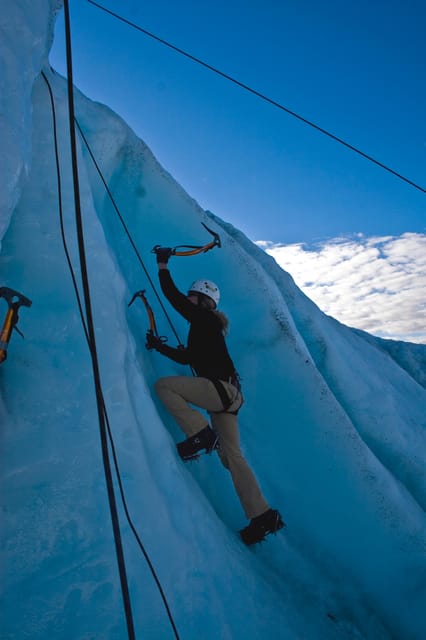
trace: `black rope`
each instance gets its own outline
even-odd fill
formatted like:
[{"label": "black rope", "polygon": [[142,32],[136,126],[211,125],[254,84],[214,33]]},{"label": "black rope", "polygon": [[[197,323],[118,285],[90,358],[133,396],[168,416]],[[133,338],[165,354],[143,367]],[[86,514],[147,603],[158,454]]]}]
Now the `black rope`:
[{"label": "black rope", "polygon": [[75,274],[68,248],[67,242],[65,234],[62,198],[62,185],[59,156],[57,130],[56,111],[53,93],[49,82],[43,70],[41,74],[44,79],[47,86],[50,98],[53,123],[53,129],[54,145],[57,179],[58,197],[59,217],[62,241],[74,289],[76,297],[80,316],[82,320],[83,328],[89,348],[91,348],[82,305]]},{"label": "black rope", "polygon": [[[143,260],[132,237],[121,213],[117,205],[110,189],[105,179],[97,161],[85,136],[76,118],[75,120],[76,124],[97,171],[103,183],[107,193],[110,199],[122,225],[134,251],[144,271],[153,291],[170,326],[178,342],[179,347],[183,345],[168,313],[159,295],[156,287],[146,268]],[[193,376],[196,375],[192,365],[188,365]]]},{"label": "black rope", "polygon": [[[116,450],[103,394],[102,392],[102,402],[115,469],[120,493],[124,510],[128,523],[143,554],[158,588],[173,630],[176,639],[179,640],[179,636],[162,586],[147,552],[142,542],[131,517],[128,507],[120,472]],[[64,228],[62,198],[62,185],[59,160],[57,130],[55,103],[51,86],[43,70],[42,75],[47,85],[50,97],[52,111],[54,143],[56,167],[58,187],[58,197],[61,233],[64,248],[73,284],[84,332],[90,349],[89,337],[77,283],[71,259],[69,253]]]},{"label": "black rope", "polygon": [[111,191],[106,181],[95,157],[84,133],[77,119],[75,117],[75,123],[97,171],[101,179],[107,193],[116,212],[126,234],[139,262],[159,303],[166,318],[179,344],[182,344],[178,334],[160,297],[153,281],[147,269],[135,243],[130,233],[127,225],[118,207]]},{"label": "black rope", "polygon": [[100,375],[92,310],[85,247],[80,198],[74,115],[72,57],[69,6],[69,1],[65,0],[64,5],[66,44],[68,92],[69,123],[74,196],[75,215],[83,292],[85,310],[96,396],[101,444],[104,470],[117,559],[128,635],[129,640],[135,640],[134,626],[128,582],[122,543],[119,520],[109,457],[107,434]]},{"label": "black rope", "polygon": [[124,23],[133,28],[182,55],[197,63],[263,100],[292,116],[344,146],[385,170],[405,182],[424,193],[426,193],[426,189],[422,187],[386,165],[349,143],[291,110],[280,103],[274,100],[216,68],[187,52],[183,50],[117,14],[99,4],[93,0],[88,0],[88,2]]}]

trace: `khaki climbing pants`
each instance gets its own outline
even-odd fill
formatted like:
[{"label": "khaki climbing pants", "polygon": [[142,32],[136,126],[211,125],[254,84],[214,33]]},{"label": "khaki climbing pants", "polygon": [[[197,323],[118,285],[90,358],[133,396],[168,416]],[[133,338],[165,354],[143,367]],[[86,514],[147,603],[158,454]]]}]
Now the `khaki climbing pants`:
[{"label": "khaki climbing pants", "polygon": [[[241,451],[239,440],[238,420],[235,414],[223,412],[223,404],[215,387],[211,380],[201,377],[173,376],[159,379],[155,385],[156,393],[178,424],[187,437],[191,437],[207,426],[205,416],[190,405],[204,409],[209,413],[211,420],[211,425],[218,435],[220,446],[218,452],[223,465],[230,471],[234,486],[247,518],[251,519],[265,512],[269,507],[262,494],[256,479]],[[238,389],[228,382],[222,382],[232,402],[227,411],[237,411],[242,404],[242,396]]]}]

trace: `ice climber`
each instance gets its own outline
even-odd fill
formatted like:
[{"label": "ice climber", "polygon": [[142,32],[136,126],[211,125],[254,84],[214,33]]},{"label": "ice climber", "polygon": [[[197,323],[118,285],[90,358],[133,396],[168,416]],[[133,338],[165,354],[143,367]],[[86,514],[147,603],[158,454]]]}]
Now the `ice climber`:
[{"label": "ice climber", "polygon": [[[178,453],[184,461],[192,460],[202,452],[208,453],[216,449],[223,464],[230,472],[234,486],[246,515],[250,522],[240,533],[242,540],[248,545],[261,541],[267,534],[275,532],[284,526],[279,512],[270,507],[263,496],[257,481],[240,449],[237,412],[243,404],[243,400],[238,375],[227,349],[224,337],[228,322],[224,314],[217,310],[220,294],[218,287],[210,280],[197,280],[191,286],[187,295],[180,292],[173,281],[168,268],[168,262],[173,250],[160,247],[156,250],[160,284],[163,293],[175,310],[190,323],[187,347],[174,348],[167,345],[158,337],[148,331],[146,347],[153,349],[181,364],[191,365],[196,376],[173,376],[160,378],[155,385],[156,393],[186,436],[185,440],[177,444]],[[210,417],[211,427],[207,422],[206,417],[192,406],[206,410]]]}]

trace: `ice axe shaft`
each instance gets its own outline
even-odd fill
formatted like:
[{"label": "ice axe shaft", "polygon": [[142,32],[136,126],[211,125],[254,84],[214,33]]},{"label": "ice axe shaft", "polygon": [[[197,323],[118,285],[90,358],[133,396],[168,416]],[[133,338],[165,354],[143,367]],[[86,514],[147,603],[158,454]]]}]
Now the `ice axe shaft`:
[{"label": "ice axe shaft", "polygon": [[[132,305],[136,298],[140,298],[144,304],[148,315],[149,321],[149,325],[148,333],[157,338],[163,343],[167,342],[167,338],[159,335],[155,320],[154,313],[147,299],[145,294],[145,290],[142,290],[135,292],[132,298],[128,305],[129,307]],[[150,348],[148,342],[146,343],[147,348]]]},{"label": "ice axe shaft", "polygon": [[133,303],[139,296],[144,304],[147,311],[148,316],[150,325],[150,330],[154,335],[158,335],[158,333],[155,321],[154,314],[150,305],[145,295],[145,290],[140,290],[135,293],[132,298],[128,305],[130,307]]}]

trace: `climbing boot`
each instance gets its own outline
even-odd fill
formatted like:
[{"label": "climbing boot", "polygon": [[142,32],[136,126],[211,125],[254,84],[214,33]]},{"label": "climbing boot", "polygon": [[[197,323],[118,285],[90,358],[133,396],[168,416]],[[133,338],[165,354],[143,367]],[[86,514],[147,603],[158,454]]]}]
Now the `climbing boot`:
[{"label": "climbing boot", "polygon": [[196,434],[177,444],[177,450],[181,458],[186,461],[198,458],[202,451],[205,450],[205,453],[209,453],[218,447],[218,436],[208,424],[207,426]]},{"label": "climbing boot", "polygon": [[268,534],[277,532],[277,531],[285,526],[280,514],[277,510],[269,509],[269,510],[251,520],[249,525],[240,531],[240,535],[243,542],[247,545],[251,545],[263,541]]}]

